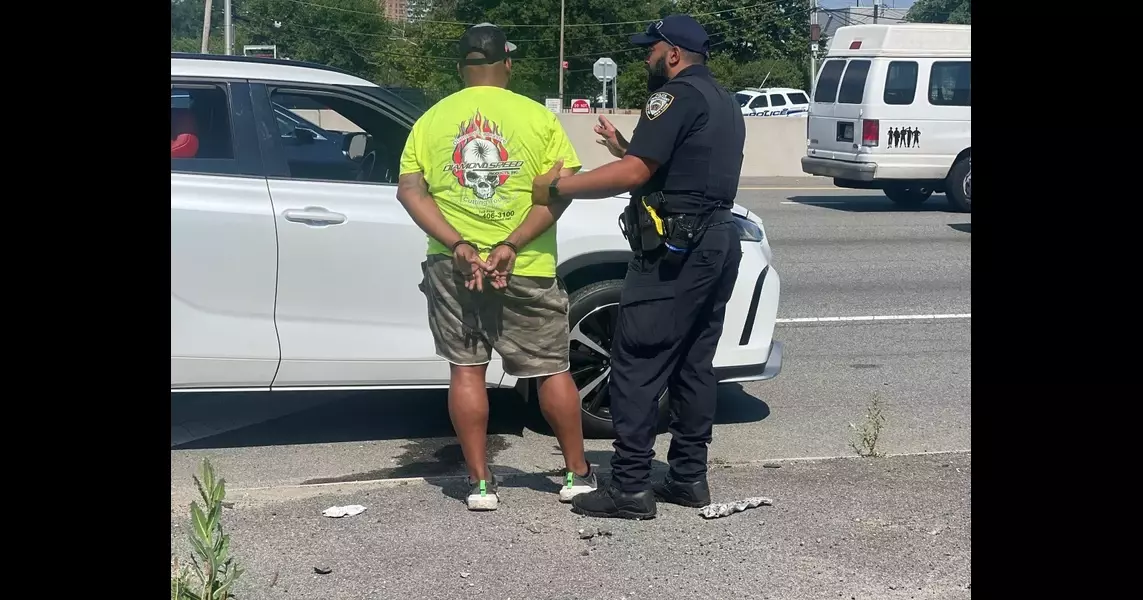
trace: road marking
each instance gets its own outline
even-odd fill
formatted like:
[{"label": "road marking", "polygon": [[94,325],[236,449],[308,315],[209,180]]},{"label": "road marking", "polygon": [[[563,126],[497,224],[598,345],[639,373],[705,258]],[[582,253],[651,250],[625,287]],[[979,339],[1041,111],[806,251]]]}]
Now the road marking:
[{"label": "road marking", "polygon": [[[348,486],[391,485],[424,483],[435,481],[467,480],[468,474],[419,477],[410,477],[310,484],[291,484],[238,488],[228,488],[227,492],[251,492],[292,489],[296,490]],[[808,462],[847,459],[863,459],[864,457],[853,455],[838,455],[832,456],[791,457],[759,459],[744,461],[725,462],[719,464],[733,466],[747,466],[785,462]],[[896,453],[885,453],[883,458],[961,454],[971,454],[971,448],[961,449]],[[556,477],[543,472],[516,472],[514,473],[495,473],[500,480],[522,477],[547,476]],[[611,473],[610,469],[603,465],[597,465],[592,468],[601,473]]]},{"label": "road marking", "polygon": [[901,315],[857,316],[819,317],[779,318],[774,321],[779,324],[786,323],[810,323],[833,322],[864,322],[887,321],[924,320],[957,319],[971,319],[971,313],[960,313],[956,314]]},{"label": "road marking", "polygon": [[813,201],[802,201],[798,202],[792,201],[784,201],[780,204],[787,205],[816,205],[839,204],[851,203],[853,200],[815,200]]},{"label": "road marking", "polygon": [[845,188],[840,188],[832,186],[820,187],[780,187],[758,186],[743,186],[738,188],[739,190],[760,191],[845,191],[849,191]]}]

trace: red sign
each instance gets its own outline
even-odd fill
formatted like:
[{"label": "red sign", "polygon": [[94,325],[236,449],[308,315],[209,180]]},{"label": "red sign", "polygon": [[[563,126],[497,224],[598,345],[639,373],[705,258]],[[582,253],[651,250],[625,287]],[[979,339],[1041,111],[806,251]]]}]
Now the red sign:
[{"label": "red sign", "polygon": [[585,99],[573,99],[570,106],[571,108],[571,113],[590,113],[590,103]]},{"label": "red sign", "polygon": [[568,69],[568,61],[563,61],[562,64],[562,68],[564,69]]}]

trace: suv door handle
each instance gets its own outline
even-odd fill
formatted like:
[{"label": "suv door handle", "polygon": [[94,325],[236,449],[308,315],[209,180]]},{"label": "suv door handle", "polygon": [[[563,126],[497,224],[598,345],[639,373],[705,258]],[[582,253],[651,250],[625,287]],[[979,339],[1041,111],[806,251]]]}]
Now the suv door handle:
[{"label": "suv door handle", "polygon": [[283,217],[288,221],[302,223],[308,225],[323,226],[327,225],[340,224],[346,222],[346,216],[343,214],[332,212],[322,207],[307,207],[304,209],[288,209],[283,212]]}]

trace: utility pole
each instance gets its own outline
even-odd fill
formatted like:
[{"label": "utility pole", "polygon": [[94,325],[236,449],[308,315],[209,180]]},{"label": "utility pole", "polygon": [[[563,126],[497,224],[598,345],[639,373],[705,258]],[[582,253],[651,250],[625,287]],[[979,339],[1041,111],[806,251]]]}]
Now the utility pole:
[{"label": "utility pole", "polygon": [[873,23],[876,24],[878,23],[879,12],[879,8],[882,0],[873,0]]},{"label": "utility pole", "polygon": [[232,13],[232,5],[231,0],[225,0],[224,5],[225,14],[224,19],[225,37],[224,35],[225,49],[225,54],[229,55],[233,55],[233,40]]},{"label": "utility pole", "polygon": [[560,32],[558,74],[558,95],[560,102],[560,109],[563,110],[564,94],[564,36],[565,14],[565,0],[561,0],[560,5]]},{"label": "utility pole", "polygon": [[810,17],[811,21],[810,32],[810,49],[811,71],[811,95],[816,81],[817,71],[817,59],[818,44],[820,39],[819,8],[819,0],[812,0],[812,8]]},{"label": "utility pole", "polygon": [[205,54],[208,53],[208,46],[211,20],[212,0],[205,0],[205,6],[204,23],[201,44],[201,53]]}]

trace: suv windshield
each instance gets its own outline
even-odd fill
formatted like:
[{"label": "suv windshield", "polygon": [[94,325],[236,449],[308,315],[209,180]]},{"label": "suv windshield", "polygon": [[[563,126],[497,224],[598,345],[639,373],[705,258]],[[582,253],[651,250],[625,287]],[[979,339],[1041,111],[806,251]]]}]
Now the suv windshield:
[{"label": "suv windshield", "polygon": [[741,93],[735,93],[735,98],[741,108],[747,105],[747,104],[753,96]]}]

